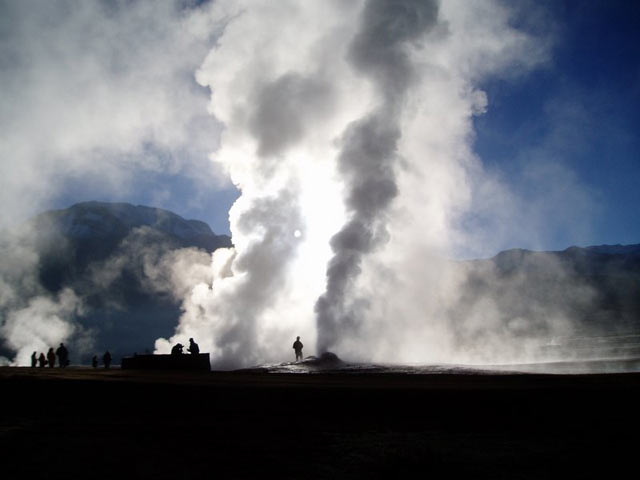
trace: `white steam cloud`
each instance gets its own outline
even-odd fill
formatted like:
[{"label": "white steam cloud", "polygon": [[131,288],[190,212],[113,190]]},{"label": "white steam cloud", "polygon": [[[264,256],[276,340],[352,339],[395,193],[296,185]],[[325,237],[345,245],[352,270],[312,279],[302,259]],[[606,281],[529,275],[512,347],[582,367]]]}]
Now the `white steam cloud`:
[{"label": "white steam cloud", "polygon": [[55,295],[49,294],[40,284],[37,265],[39,259],[33,241],[35,237],[29,230],[23,230],[20,235],[3,238],[0,244],[0,254],[2,258],[0,265],[0,310],[2,317],[0,324],[0,335],[7,347],[16,352],[13,362],[19,365],[26,365],[30,363],[29,357],[33,351],[44,352],[75,334],[80,348],[91,348],[91,332],[84,331],[72,321],[74,315],[84,310],[82,300],[70,289],[64,289]]},{"label": "white steam cloud", "polygon": [[0,7],[2,98],[0,105],[0,171],[3,181],[0,191],[0,228],[9,226],[47,208],[69,181],[80,180],[91,184],[96,193],[130,192],[143,174],[151,172],[183,173],[210,185],[220,183],[219,174],[207,160],[207,153],[217,147],[217,123],[206,111],[207,91],[194,83],[193,73],[215,41],[218,29],[207,8],[183,8],[180,1],[150,2],[89,2],[78,0],[61,0],[49,2],[1,2]]},{"label": "white steam cloud", "polygon": [[[158,351],[167,352],[171,344],[196,336],[212,354],[213,364],[225,367],[286,359],[292,338],[300,334],[308,346],[317,341],[317,354],[330,348],[345,358],[384,361],[479,361],[473,339],[461,337],[452,311],[461,297],[467,272],[444,258],[460,250],[488,252],[500,245],[501,237],[474,249],[466,245],[492,229],[482,224],[467,229],[464,223],[477,201],[495,201],[479,210],[488,219],[495,213],[507,223],[511,218],[500,203],[518,197],[497,179],[487,174],[472,150],[474,116],[486,111],[487,97],[476,85],[492,75],[517,76],[547,60],[546,43],[512,28],[509,10],[501,2],[338,1],[326,2],[217,2],[217,7],[229,21],[196,77],[212,91],[210,110],[224,125],[220,148],[211,158],[225,167],[242,194],[230,213],[234,250],[214,252],[212,284],[200,284],[184,302],[185,312],[174,338],[157,342]],[[499,358],[499,343],[515,338],[493,334],[502,328],[488,323],[482,359]],[[495,310],[476,302],[473,316],[496,315]],[[502,348],[504,360],[519,351]],[[566,332],[565,320],[551,323]]]},{"label": "white steam cloud", "polygon": [[[485,112],[489,101],[479,85],[490,77],[517,77],[547,61],[549,40],[515,29],[510,6],[496,0],[302,1],[222,0],[189,7],[180,2],[91,3],[76,1],[46,2],[35,8],[21,1],[1,4],[3,98],[0,104],[0,198],[4,205],[0,225],[8,226],[42,208],[62,191],[67,180],[80,178],[106,192],[128,191],[145,172],[183,173],[217,188],[223,171],[242,194],[229,213],[234,248],[215,251],[208,267],[200,251],[147,249],[133,237],[122,254],[95,270],[94,281],[110,285],[130,258],[142,259],[144,280],[150,289],[180,297],[184,311],[173,338],[156,340],[156,352],[168,352],[172,344],[194,337],[219,369],[290,359],[292,339],[301,335],[307,355],[330,349],[345,359],[404,362],[464,362],[517,359],[530,353],[518,341],[570,332],[571,314],[560,308],[545,313],[505,316],[505,307],[486,296],[469,295],[474,272],[446,258],[493,253],[513,239],[531,238],[544,222],[545,192],[572,191],[568,204],[584,204],[588,197],[567,170],[549,171],[545,163],[530,167],[531,177],[541,193],[524,199],[493,174],[487,173],[473,151],[473,117]],[[2,338],[18,353],[16,362],[24,364],[31,351],[80,334],[72,318],[83,303],[76,292],[64,291],[54,298],[42,291],[34,271],[37,260],[26,246],[17,265],[3,256],[0,296]],[[593,292],[577,290],[566,293],[587,302]],[[526,211],[530,220],[523,223],[521,206],[534,204]],[[571,182],[558,187],[557,172]]]},{"label": "white steam cloud", "polygon": [[[73,320],[84,301],[71,289],[53,296],[38,284],[38,254],[28,240],[34,236],[24,231],[15,236],[16,225],[47,208],[73,181],[84,183],[97,196],[126,195],[136,187],[136,182],[153,172],[178,173],[194,179],[195,185],[220,186],[225,181],[206,155],[218,145],[218,125],[206,110],[207,92],[193,80],[193,73],[215,41],[219,29],[209,7],[188,7],[187,2],[88,2],[77,0],[63,0],[48,2],[0,2],[0,58],[2,91],[0,110],[0,224],[2,259],[0,263],[0,333],[6,346],[17,352],[16,363],[27,364],[30,353],[73,337],[75,352],[91,349],[90,332],[83,332]],[[164,199],[164,191],[157,189],[158,201]],[[60,239],[48,238],[52,245]]]}]

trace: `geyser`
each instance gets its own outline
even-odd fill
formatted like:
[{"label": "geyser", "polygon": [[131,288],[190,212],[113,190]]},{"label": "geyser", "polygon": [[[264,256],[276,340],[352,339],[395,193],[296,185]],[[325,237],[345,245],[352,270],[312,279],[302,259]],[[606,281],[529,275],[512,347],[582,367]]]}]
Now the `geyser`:
[{"label": "geyser", "polygon": [[339,335],[357,324],[360,313],[351,305],[353,285],[361,269],[362,257],[375,251],[378,245],[388,240],[385,214],[398,193],[394,163],[399,159],[398,142],[401,136],[401,115],[411,84],[417,80],[411,58],[412,51],[437,24],[438,7],[435,1],[393,3],[395,2],[367,2],[364,7],[358,31],[347,48],[347,59],[355,71],[374,86],[377,103],[372,111],[348,125],[341,139],[341,151],[337,158],[340,175],[345,183],[345,202],[348,220],[330,242],[334,254],[327,269],[327,288],[316,304],[318,335],[318,351],[323,352],[336,345]]},{"label": "geyser", "polygon": [[[460,296],[465,274],[443,258],[475,235],[459,225],[480,190],[484,196],[504,190],[485,174],[471,147],[473,137],[472,118],[487,109],[487,97],[477,86],[486,77],[525,71],[544,59],[545,52],[532,38],[510,26],[510,13],[501,2],[371,1],[348,2],[222,1],[215,4],[216,13],[227,25],[196,75],[199,83],[212,89],[210,111],[224,126],[220,146],[211,159],[224,167],[242,194],[231,210],[230,219],[234,248],[213,253],[213,283],[197,285],[184,301],[184,315],[173,339],[156,341],[157,351],[167,352],[170,344],[193,336],[212,357],[213,366],[230,367],[287,359],[289,341],[299,334],[309,346],[316,339],[318,353],[330,349],[349,359],[407,362],[473,360],[449,316]],[[513,351],[485,343],[493,353]]]},{"label": "geyser", "polygon": [[[477,262],[473,268],[446,259],[490,256],[509,246],[538,247],[550,229],[577,221],[594,205],[574,174],[554,158],[563,152],[539,146],[523,168],[525,193],[515,192],[496,175],[487,172],[473,150],[474,118],[490,107],[483,87],[488,79],[517,79],[548,59],[545,17],[532,2],[507,3],[500,0],[392,1],[217,0],[210,2],[155,2],[93,3],[66,0],[33,8],[17,1],[6,7],[2,44],[10,59],[30,58],[29,62],[9,62],[2,73],[6,85],[1,150],[5,157],[0,228],[9,226],[72,195],[75,184],[94,197],[125,198],[135,189],[147,190],[157,176],[170,178],[174,186],[189,178],[189,204],[223,177],[242,192],[229,214],[234,248],[217,250],[211,259],[204,252],[175,250],[150,252],[143,235],[127,247],[127,255],[89,268],[107,284],[117,279],[128,258],[142,259],[141,282],[154,291],[180,299],[184,311],[173,338],[156,340],[157,352],[168,352],[171,345],[195,337],[218,369],[289,360],[291,340],[301,335],[308,355],[330,349],[346,360],[382,362],[494,362],[531,360],[539,346],[555,336],[571,337],[578,311],[589,312],[594,291],[576,284],[570,268],[550,257],[541,267],[555,281],[535,289],[522,272],[505,273],[490,263]],[[26,364],[32,351],[69,340],[91,353],[96,330],[81,328],[75,318],[90,305],[85,288],[46,290],[39,277],[38,250],[28,242],[6,239],[0,247],[5,253],[0,268],[0,334],[15,363]],[[558,116],[543,140],[566,133],[564,116]],[[170,201],[171,191],[154,191],[152,203]],[[522,30],[532,26],[538,37]]]}]

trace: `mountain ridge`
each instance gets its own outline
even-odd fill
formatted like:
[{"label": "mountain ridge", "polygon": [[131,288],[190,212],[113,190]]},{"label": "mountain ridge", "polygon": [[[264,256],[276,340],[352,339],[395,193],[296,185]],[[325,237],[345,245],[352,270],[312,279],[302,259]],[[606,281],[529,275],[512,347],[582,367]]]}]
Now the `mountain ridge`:
[{"label": "mountain ridge", "polygon": [[[71,360],[86,363],[94,353],[110,349],[115,358],[153,349],[155,339],[172,335],[182,312],[180,299],[166,283],[165,278],[177,254],[186,255],[208,272],[213,250],[232,246],[230,236],[215,234],[205,222],[185,219],[171,211],[142,205],[91,201],[76,204],[66,209],[51,210],[37,215],[20,229],[13,244],[2,239],[3,255],[16,257],[13,267],[0,270],[0,283],[15,285],[21,300],[8,306],[0,304],[0,313],[28,308],[34,298],[54,298],[69,288],[82,300],[83,309],[73,315],[73,321],[93,338],[92,349],[78,354]],[[575,327],[574,334],[640,333],[640,244],[619,245],[572,246],[560,251],[504,250],[490,258],[451,262],[465,275],[459,298],[449,313],[457,341],[463,344],[477,343],[483,349],[489,340],[481,341],[487,333],[485,324],[477,319],[490,318],[506,343],[514,339],[558,336],[552,323],[556,317],[564,319]],[[11,356],[8,349],[0,346],[0,355]],[[21,257],[16,253],[26,249],[28,254]],[[21,262],[27,265],[20,271]]]},{"label": "mountain ridge", "polygon": [[168,210],[141,205],[137,205],[121,202],[114,203],[93,201],[88,201],[75,204],[65,209],[49,210],[38,215],[29,222],[39,229],[49,229],[54,228],[56,232],[69,238],[81,240],[96,235],[111,235],[126,232],[131,229],[145,226],[153,228],[211,252],[220,246],[230,246],[230,237],[226,235],[216,235],[205,222],[198,220],[188,220]]},{"label": "mountain ridge", "polygon": [[[181,314],[181,301],[171,283],[172,262],[180,254],[206,269],[211,261],[211,253],[217,249],[232,247],[229,235],[216,235],[205,222],[185,219],[167,210],[139,205],[91,201],[79,203],[64,209],[50,210],[37,215],[0,241],[0,252],[4,258],[12,257],[15,261],[0,265],[0,286],[13,286],[4,304],[0,294],[0,317],[8,318],[11,312],[24,311],[43,301],[57,303],[70,290],[79,301],[78,309],[70,318],[77,330],[93,338],[93,346],[80,354],[78,346],[70,342],[76,353],[71,361],[86,363],[94,353],[110,349],[115,358],[136,351],[152,350],[155,339],[172,335]],[[0,345],[0,356],[12,356],[5,345]]]}]

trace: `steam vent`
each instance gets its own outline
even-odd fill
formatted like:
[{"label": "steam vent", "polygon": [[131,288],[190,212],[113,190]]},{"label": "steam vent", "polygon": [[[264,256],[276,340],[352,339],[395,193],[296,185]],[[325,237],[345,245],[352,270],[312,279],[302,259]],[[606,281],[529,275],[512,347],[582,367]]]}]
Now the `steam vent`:
[{"label": "steam vent", "polygon": [[189,354],[177,355],[164,354],[158,355],[138,355],[123,358],[121,364],[121,369],[140,370],[176,370],[199,371],[210,371],[210,362],[209,353],[201,353],[196,355]]}]

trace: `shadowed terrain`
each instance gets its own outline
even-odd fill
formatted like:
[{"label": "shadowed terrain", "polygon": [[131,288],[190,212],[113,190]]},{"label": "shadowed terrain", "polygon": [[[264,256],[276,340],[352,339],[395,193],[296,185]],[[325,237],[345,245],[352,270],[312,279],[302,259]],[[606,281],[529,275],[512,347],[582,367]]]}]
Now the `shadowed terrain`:
[{"label": "shadowed terrain", "polygon": [[0,370],[2,389],[1,445],[5,478],[76,478],[90,476],[114,478],[255,478],[275,475],[280,478],[386,478],[410,476],[438,478],[618,478],[624,467],[634,466],[639,420],[637,412],[640,396],[640,374],[586,375],[467,375],[339,374],[270,374],[251,372],[218,372],[199,374],[78,369],[54,370],[5,367]]}]

